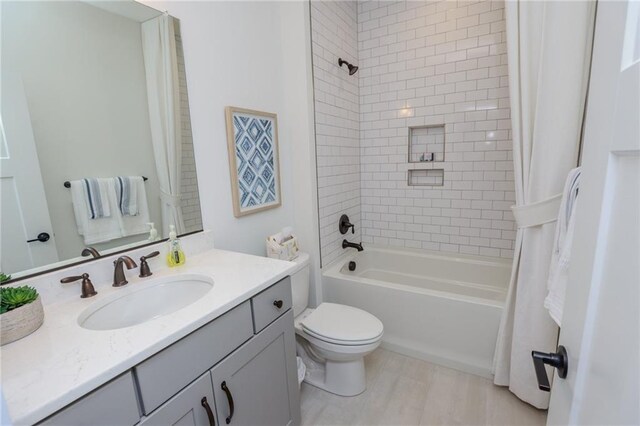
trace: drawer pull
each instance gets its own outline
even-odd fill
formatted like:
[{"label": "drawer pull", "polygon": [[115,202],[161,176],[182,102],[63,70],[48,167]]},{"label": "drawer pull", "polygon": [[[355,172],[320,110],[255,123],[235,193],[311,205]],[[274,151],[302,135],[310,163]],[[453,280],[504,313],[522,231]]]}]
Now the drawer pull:
[{"label": "drawer pull", "polygon": [[230,413],[228,417],[226,417],[226,424],[230,424],[232,418],[234,414],[234,403],[232,395],[229,389],[226,384],[226,380],[221,383],[221,388],[226,394],[229,406]]},{"label": "drawer pull", "polygon": [[210,406],[209,405],[205,396],[201,400],[201,404],[204,408],[207,414],[209,423],[209,426],[215,426],[215,421],[213,413]]},{"label": "drawer pull", "polygon": [[273,305],[277,307],[279,309],[281,309],[283,305],[283,301],[281,300],[275,300],[273,303]]}]

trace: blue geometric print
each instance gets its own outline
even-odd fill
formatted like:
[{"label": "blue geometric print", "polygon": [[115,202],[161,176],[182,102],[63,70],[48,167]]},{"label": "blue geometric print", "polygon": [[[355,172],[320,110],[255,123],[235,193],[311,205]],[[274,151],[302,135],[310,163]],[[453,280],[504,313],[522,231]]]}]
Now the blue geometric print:
[{"label": "blue geometric print", "polygon": [[274,148],[273,123],[272,119],[257,118],[239,113],[234,113],[233,118],[237,174],[239,181],[239,192],[241,209],[259,206],[277,201],[276,186],[276,175],[274,167]]}]

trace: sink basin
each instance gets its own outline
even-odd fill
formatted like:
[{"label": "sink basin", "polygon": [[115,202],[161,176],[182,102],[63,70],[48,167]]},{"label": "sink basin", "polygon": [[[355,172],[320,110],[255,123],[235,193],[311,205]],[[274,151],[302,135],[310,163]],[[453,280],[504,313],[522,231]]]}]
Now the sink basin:
[{"label": "sink basin", "polygon": [[144,282],[131,283],[121,291],[93,304],[84,310],[78,317],[78,323],[82,328],[94,330],[112,330],[136,325],[172,313],[197,301],[210,291],[214,284],[213,280],[207,276],[194,274],[185,274],[181,275],[161,277]]}]

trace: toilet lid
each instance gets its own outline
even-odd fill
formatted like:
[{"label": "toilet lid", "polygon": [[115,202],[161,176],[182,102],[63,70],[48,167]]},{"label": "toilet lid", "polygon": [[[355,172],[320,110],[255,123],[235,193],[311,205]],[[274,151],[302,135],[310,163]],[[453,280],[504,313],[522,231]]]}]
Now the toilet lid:
[{"label": "toilet lid", "polygon": [[345,342],[347,343],[375,341],[383,332],[383,325],[381,321],[366,311],[353,307],[339,304],[329,303],[322,303],[307,317],[303,320],[301,324],[304,331],[320,339],[332,342]]}]

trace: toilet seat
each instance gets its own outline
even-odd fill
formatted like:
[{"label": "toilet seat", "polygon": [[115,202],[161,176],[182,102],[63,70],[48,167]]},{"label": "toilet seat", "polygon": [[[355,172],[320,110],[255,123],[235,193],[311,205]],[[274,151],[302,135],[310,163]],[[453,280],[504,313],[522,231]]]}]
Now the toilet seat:
[{"label": "toilet seat", "polygon": [[376,317],[365,311],[354,307],[331,303],[322,303],[311,313],[300,322],[303,332],[317,339],[329,343],[346,346],[368,345],[379,341],[383,333],[383,325]]}]

